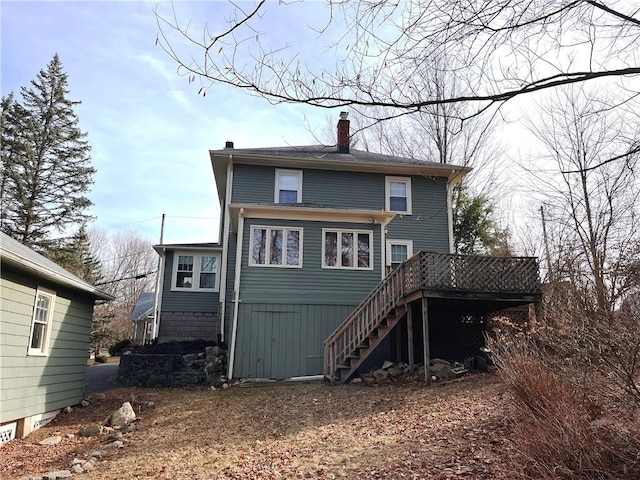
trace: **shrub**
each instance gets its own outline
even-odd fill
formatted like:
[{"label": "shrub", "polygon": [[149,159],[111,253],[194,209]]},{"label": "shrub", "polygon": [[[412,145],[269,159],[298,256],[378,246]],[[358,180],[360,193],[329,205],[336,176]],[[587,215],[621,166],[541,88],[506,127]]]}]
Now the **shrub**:
[{"label": "shrub", "polygon": [[108,357],[103,355],[97,355],[94,360],[96,364],[97,363],[107,363],[108,359]]},{"label": "shrub", "polygon": [[131,346],[132,344],[131,340],[127,339],[126,339],[119,341],[109,347],[109,354],[112,356],[119,356],[122,354],[123,350]]}]

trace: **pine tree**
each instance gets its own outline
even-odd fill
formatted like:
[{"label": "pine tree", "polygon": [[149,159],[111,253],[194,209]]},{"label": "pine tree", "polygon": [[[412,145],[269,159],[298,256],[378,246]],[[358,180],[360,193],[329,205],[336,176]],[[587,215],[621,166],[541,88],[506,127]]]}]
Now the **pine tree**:
[{"label": "pine tree", "polygon": [[90,164],[90,147],[86,139],[87,135],[80,130],[78,118],[73,109],[79,102],[68,99],[68,79],[57,53],[45,70],[41,70],[29,88],[21,87],[22,104],[13,99],[13,94],[2,99],[2,218],[1,227],[4,232],[22,243],[43,253],[55,248],[54,237],[91,218],[86,212],[91,203],[86,195],[93,181],[94,168]]}]

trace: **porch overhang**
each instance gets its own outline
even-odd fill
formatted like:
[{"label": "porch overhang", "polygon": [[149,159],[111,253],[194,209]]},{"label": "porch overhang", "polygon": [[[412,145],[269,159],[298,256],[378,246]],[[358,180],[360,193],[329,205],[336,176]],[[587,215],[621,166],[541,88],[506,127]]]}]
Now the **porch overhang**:
[{"label": "porch overhang", "polygon": [[396,213],[378,210],[358,209],[350,209],[316,206],[299,206],[288,204],[267,204],[263,205],[251,204],[230,204],[229,209],[232,226],[232,231],[236,231],[239,218],[241,214],[245,217],[265,219],[296,220],[357,223],[386,226],[396,215]]}]

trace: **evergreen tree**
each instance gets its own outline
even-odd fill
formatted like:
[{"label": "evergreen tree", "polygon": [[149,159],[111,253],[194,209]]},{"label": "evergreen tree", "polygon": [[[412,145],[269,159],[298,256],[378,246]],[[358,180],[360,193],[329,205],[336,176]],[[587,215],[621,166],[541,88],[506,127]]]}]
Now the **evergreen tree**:
[{"label": "evergreen tree", "polygon": [[41,70],[29,88],[21,87],[22,104],[15,100],[12,94],[2,99],[2,218],[1,227],[4,232],[22,243],[43,253],[55,248],[54,236],[90,218],[85,211],[92,204],[86,195],[93,181],[94,168],[90,164],[90,147],[86,139],[87,135],[80,130],[78,118],[73,109],[81,102],[68,100],[68,80],[57,53],[45,70]]},{"label": "evergreen tree", "polygon": [[464,183],[460,182],[453,189],[453,220],[454,246],[456,253],[465,254],[475,254],[510,255],[510,249],[508,243],[508,232],[499,228],[493,216],[494,212],[493,206],[487,197],[480,194],[476,195],[472,194]]},{"label": "evergreen tree", "polygon": [[59,239],[55,241],[54,245],[47,253],[48,258],[72,273],[92,284],[100,283],[103,280],[100,261],[95,259],[92,254],[89,238],[85,224],[69,239]]}]

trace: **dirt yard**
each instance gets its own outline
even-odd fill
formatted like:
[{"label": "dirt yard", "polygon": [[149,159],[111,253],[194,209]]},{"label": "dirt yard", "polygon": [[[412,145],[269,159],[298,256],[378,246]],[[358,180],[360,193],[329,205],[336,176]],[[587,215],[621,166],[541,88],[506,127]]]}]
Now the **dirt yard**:
[{"label": "dirt yard", "polygon": [[[330,387],[323,383],[297,383],[250,387],[235,386],[227,390],[118,389],[107,393],[106,400],[59,415],[54,421],[23,440],[15,440],[0,447],[0,479],[9,479],[69,468],[73,460],[99,448],[107,452],[92,471],[82,474],[81,478],[104,479],[199,479],[220,478],[251,479],[312,478],[437,479],[499,479],[500,463],[509,454],[507,416],[509,401],[504,387],[495,374],[476,374],[426,388],[417,377],[378,383]],[[84,438],[77,435],[81,427],[100,423],[125,401],[131,401],[138,413],[137,430],[124,435],[124,448],[105,448],[106,435]],[[41,446],[38,441],[56,435],[64,437],[57,446]]]}]

